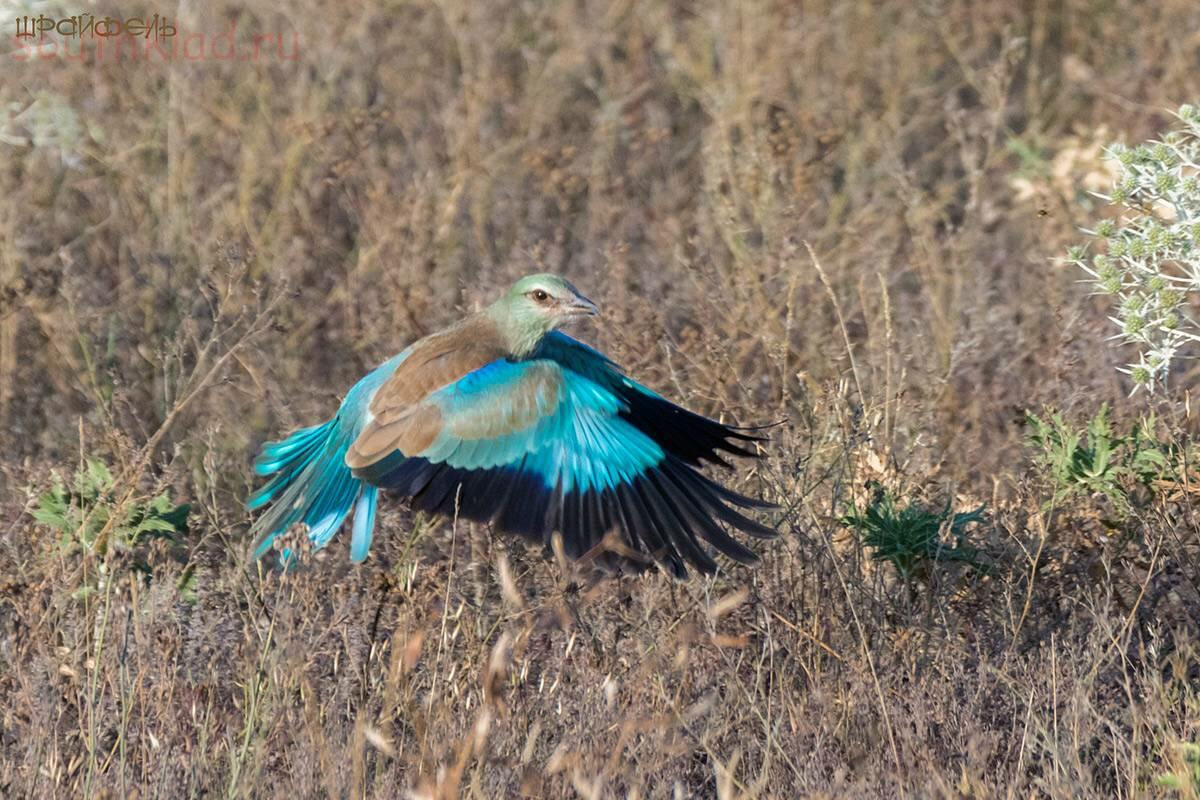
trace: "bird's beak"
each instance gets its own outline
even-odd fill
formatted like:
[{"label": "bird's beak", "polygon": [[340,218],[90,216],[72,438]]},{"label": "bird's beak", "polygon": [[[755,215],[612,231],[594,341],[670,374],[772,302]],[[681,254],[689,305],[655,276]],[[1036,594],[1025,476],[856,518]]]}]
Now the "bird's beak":
[{"label": "bird's beak", "polygon": [[592,301],[581,295],[576,295],[567,308],[568,312],[573,316],[598,316],[600,312],[599,307]]}]

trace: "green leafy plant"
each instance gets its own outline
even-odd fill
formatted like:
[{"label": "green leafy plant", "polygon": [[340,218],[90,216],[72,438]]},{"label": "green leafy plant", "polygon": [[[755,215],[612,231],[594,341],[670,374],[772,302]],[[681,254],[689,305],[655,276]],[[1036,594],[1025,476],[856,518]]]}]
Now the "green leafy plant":
[{"label": "green leafy plant", "polygon": [[1057,505],[1069,497],[1101,495],[1107,498],[1119,515],[1126,516],[1131,512],[1138,488],[1147,488],[1170,466],[1169,449],[1154,437],[1155,419],[1151,416],[1132,426],[1129,432],[1122,434],[1114,431],[1109,408],[1105,403],[1081,431],[1066,422],[1060,412],[1054,411],[1044,418],[1032,413],[1027,414],[1030,444],[1039,451],[1036,458],[1054,484],[1055,492],[1050,504]]},{"label": "green leafy plant", "polygon": [[873,560],[889,561],[904,579],[925,574],[933,563],[950,561],[966,563],[977,569],[984,568],[978,559],[980,552],[966,541],[968,526],[983,519],[984,506],[969,512],[953,513],[949,504],[943,510],[934,510],[913,502],[899,509],[890,491],[880,489],[871,503],[861,510],[855,507],[840,520],[843,525],[854,530],[865,546],[871,549]]},{"label": "green leafy plant", "polygon": [[[133,497],[119,503],[114,490],[115,480],[107,466],[98,459],[88,458],[68,483],[56,473],[51,487],[40,494],[33,515],[33,519],[57,533],[57,544],[61,556],[77,553],[98,554],[104,546],[129,554],[132,568],[147,575],[152,574],[143,547],[156,540],[166,540],[177,547],[187,530],[188,504],[175,504],[166,492],[150,497]],[[85,577],[81,586],[71,594],[76,599],[81,599],[100,588],[109,569],[106,563],[100,563],[95,574]],[[184,602],[195,602],[195,576],[189,568],[184,570],[177,587]]]},{"label": "green leafy plant", "polygon": [[152,498],[135,498],[120,506],[113,493],[114,479],[106,464],[96,459],[88,458],[68,484],[57,474],[52,486],[40,495],[33,516],[35,520],[57,532],[59,546],[63,552],[95,552],[102,531],[109,527],[108,543],[117,548],[131,550],[140,544],[158,538],[164,538],[176,541],[186,530],[190,505],[175,505],[166,491]]}]

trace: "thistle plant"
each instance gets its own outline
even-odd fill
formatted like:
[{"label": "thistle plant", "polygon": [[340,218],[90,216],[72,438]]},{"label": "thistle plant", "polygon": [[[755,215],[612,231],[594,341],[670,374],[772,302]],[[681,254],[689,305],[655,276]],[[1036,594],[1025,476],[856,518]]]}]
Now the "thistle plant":
[{"label": "thistle plant", "polygon": [[953,513],[949,504],[943,509],[932,509],[916,503],[908,503],[902,508],[898,507],[895,496],[888,491],[876,486],[876,497],[862,510],[854,506],[840,520],[842,525],[856,532],[875,560],[891,562],[904,580],[926,574],[935,562],[963,562],[981,571],[987,570],[979,559],[980,552],[968,542],[968,526],[983,521],[983,505],[973,511]]},{"label": "thistle plant", "polygon": [[1116,177],[1109,195],[1097,195],[1110,204],[1112,212],[1086,232],[1101,251],[1089,256],[1089,245],[1072,247],[1066,260],[1085,271],[1097,292],[1111,297],[1117,311],[1110,318],[1121,330],[1111,338],[1138,348],[1138,359],[1120,370],[1131,376],[1135,394],[1140,388],[1152,392],[1165,381],[1170,367],[1186,343],[1200,339],[1200,327],[1186,312],[1188,295],[1200,292],[1200,108],[1184,104],[1176,114],[1182,125],[1160,138],[1135,146],[1113,145],[1104,152],[1116,165]]},{"label": "thistle plant", "polygon": [[1083,430],[1068,424],[1060,412],[1054,411],[1043,418],[1031,412],[1026,415],[1030,427],[1029,442],[1039,451],[1035,458],[1055,487],[1054,497],[1045,505],[1049,509],[1069,497],[1102,495],[1107,498],[1118,518],[1123,520],[1132,514],[1140,492],[1151,490],[1155,481],[1169,472],[1173,451],[1171,446],[1160,442],[1155,434],[1156,421],[1153,415],[1133,425],[1128,433],[1119,432],[1112,422],[1110,408],[1104,403]]},{"label": "thistle plant", "polygon": [[[98,553],[103,532],[109,530],[108,545],[131,555],[130,568],[147,575],[152,572],[144,547],[155,540],[164,540],[176,548],[175,557],[182,561],[181,540],[188,530],[189,504],[176,505],[166,491],[153,497],[144,496],[133,498],[126,505],[119,502],[114,478],[108,467],[99,459],[87,458],[70,481],[56,474],[52,484],[38,496],[33,519],[58,535],[58,557],[65,557],[77,552]],[[84,573],[81,586],[71,595],[76,599],[81,599],[102,587],[109,568],[107,564],[100,563],[95,576]],[[190,566],[184,572],[177,585],[183,600],[194,603],[196,578]]]}]

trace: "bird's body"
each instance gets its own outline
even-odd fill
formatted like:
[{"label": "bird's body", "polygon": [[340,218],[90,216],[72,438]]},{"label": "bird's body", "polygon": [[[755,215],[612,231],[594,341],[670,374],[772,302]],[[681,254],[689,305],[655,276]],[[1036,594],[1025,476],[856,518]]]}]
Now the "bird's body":
[{"label": "bird's body", "polygon": [[742,445],[760,438],[680,408],[626,377],[607,357],[555,329],[575,317],[596,314],[596,307],[562,278],[540,274],[521,280],[497,303],[443,331],[426,336],[364,377],[348,392],[334,419],[263,447],[255,471],[275,477],[250,499],[250,508],[270,507],[256,523],[256,556],[263,556],[276,536],[302,521],[315,547],[324,547],[354,509],[351,559],[363,561],[371,544],[378,491],[384,489],[410,499],[413,509],[494,524],[497,529],[549,544],[554,533],[560,533],[567,556],[578,559],[612,532],[619,535],[627,554],[645,554],[677,576],[685,575],[684,561],[707,573],[717,566],[700,540],[739,562],[752,563],[757,556],[726,533],[721,523],[761,537],[774,532],[733,509],[770,506],[728,490],[699,472],[702,461],[725,463],[717,451],[754,456]]}]

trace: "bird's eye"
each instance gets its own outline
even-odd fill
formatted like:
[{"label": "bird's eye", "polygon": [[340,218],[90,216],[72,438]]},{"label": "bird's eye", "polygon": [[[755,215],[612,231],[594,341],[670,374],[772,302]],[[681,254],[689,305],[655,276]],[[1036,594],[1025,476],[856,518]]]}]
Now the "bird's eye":
[{"label": "bird's eye", "polygon": [[539,302],[545,302],[549,297],[548,293],[542,289],[538,289],[534,291],[533,290],[532,295],[535,300]]}]

